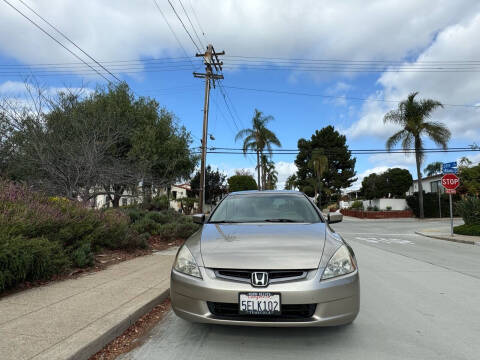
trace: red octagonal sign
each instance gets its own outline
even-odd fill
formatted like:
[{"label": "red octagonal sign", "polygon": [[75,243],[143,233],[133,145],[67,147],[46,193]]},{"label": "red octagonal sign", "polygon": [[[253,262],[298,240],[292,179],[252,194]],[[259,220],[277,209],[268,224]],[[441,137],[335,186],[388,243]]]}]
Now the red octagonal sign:
[{"label": "red octagonal sign", "polygon": [[459,185],[460,182],[458,177],[454,174],[452,173],[448,173],[443,176],[441,180],[442,186],[446,188],[451,190],[456,189]]}]

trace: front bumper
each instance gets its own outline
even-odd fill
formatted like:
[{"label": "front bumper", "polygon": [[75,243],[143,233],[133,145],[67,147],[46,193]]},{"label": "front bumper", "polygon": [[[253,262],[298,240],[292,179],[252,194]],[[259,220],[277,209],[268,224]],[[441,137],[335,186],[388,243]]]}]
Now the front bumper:
[{"label": "front bumper", "polygon": [[[357,270],[350,274],[328,280],[320,281],[321,271],[312,271],[306,279],[292,282],[275,283],[263,288],[254,287],[249,284],[217,278],[212,270],[200,267],[203,279],[192,277],[172,270],[170,293],[173,311],[180,317],[193,322],[210,323],[229,325],[290,327],[325,326],[333,326],[346,324],[352,322],[356,317],[359,311],[360,299],[359,275]],[[238,303],[238,292],[257,292],[256,291],[281,292],[282,305],[297,304],[316,304],[316,309],[311,317],[292,321],[287,319],[276,319],[272,321],[265,319],[258,320],[252,319],[244,320],[240,317],[233,319],[227,319],[217,316],[210,312],[207,302],[230,303]]]}]

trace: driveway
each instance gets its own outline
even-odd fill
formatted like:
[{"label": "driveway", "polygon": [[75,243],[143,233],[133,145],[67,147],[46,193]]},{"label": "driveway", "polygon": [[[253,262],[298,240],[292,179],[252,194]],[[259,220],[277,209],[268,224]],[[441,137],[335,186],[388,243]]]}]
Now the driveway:
[{"label": "driveway", "polygon": [[144,343],[130,353],[123,355],[120,359],[162,359],[166,360],[197,359],[350,359],[477,359],[480,353],[480,305],[480,246],[476,246],[431,239],[413,233],[417,230],[428,227],[449,227],[448,220],[419,221],[412,219],[380,220],[364,220],[345,218],[344,222],[332,225],[352,245],[357,256],[361,277],[361,309],[358,317],[352,325],[334,328],[254,328],[215,326],[188,323],[171,313],[153,329]]}]

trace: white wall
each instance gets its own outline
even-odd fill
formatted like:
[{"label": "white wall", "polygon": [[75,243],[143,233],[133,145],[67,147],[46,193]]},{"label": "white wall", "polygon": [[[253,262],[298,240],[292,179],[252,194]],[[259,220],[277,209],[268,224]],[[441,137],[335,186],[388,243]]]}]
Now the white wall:
[{"label": "white wall", "polygon": [[363,202],[363,206],[365,211],[370,206],[375,207],[375,206],[379,208],[381,210],[385,210],[388,208],[386,207],[391,207],[391,210],[404,210],[408,208],[408,207],[407,203],[405,199],[382,198],[381,199],[365,200]]},{"label": "white wall", "polygon": [[[406,200],[404,199],[382,198],[383,199],[363,200],[363,210],[367,210],[369,206],[377,206],[381,210],[385,210],[389,207],[391,207],[391,210],[404,210],[408,208]],[[352,205],[354,201],[344,202],[346,201],[340,201],[340,208],[348,208]]]}]

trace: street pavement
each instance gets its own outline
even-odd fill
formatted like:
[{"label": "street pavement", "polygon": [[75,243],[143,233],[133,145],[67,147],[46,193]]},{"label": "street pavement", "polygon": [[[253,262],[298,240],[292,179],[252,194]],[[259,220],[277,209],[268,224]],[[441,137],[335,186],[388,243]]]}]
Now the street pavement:
[{"label": "street pavement", "polygon": [[198,359],[350,359],[478,359],[480,354],[480,246],[457,243],[423,237],[413,233],[423,228],[448,228],[448,220],[420,221],[413,219],[379,220],[365,220],[346,218],[343,222],[332,225],[353,247],[359,264],[361,283],[361,311],[354,324],[333,328],[265,328],[231,327],[190,323],[178,318],[171,312],[151,332],[142,345],[131,352],[123,355],[120,359],[161,359],[165,360]]}]

